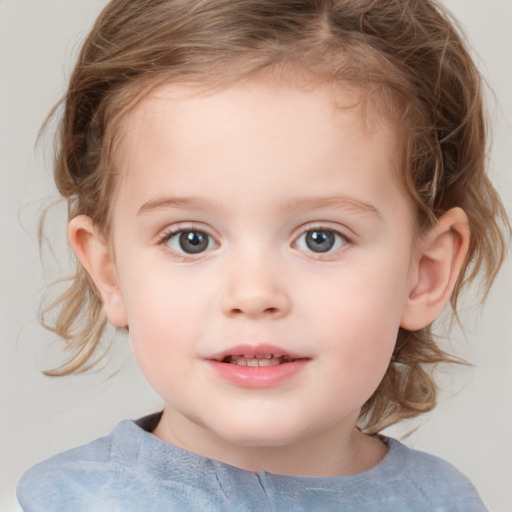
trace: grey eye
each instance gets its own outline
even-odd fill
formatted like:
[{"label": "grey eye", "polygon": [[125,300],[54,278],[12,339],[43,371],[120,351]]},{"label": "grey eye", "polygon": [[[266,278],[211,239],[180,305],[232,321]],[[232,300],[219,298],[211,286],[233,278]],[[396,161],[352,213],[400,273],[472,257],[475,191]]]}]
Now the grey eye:
[{"label": "grey eye", "polygon": [[211,236],[204,232],[197,230],[187,230],[185,231],[180,231],[171,235],[167,241],[167,245],[176,252],[190,254],[197,254],[212,248],[215,244]]},{"label": "grey eye", "polygon": [[332,230],[322,229],[314,229],[305,232],[298,238],[295,244],[298,249],[318,253],[324,253],[341,248],[347,241],[342,235]]}]

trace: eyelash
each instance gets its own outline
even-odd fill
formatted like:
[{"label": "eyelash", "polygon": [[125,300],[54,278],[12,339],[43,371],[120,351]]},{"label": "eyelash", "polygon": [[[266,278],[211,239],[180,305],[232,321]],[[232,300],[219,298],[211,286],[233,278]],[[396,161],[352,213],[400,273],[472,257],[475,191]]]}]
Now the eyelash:
[{"label": "eyelash", "polygon": [[[166,249],[182,257],[184,261],[195,258],[204,254],[219,246],[219,244],[212,235],[207,232],[206,230],[189,226],[177,226],[177,227],[166,230],[158,240],[158,245],[166,246]],[[296,237],[291,245],[299,251],[313,255],[318,259],[326,259],[347,249],[346,246],[352,243],[351,239],[337,230],[329,227],[319,225],[315,226],[310,225],[302,229],[301,233]],[[317,251],[298,248],[298,241],[305,235],[315,232],[332,233],[334,240],[334,245],[339,245],[333,250],[331,246],[324,251]],[[202,234],[207,237],[207,246],[195,253],[182,250],[177,250],[169,246],[169,242],[178,235],[188,233]],[[180,242],[177,236],[178,244]]]},{"label": "eyelash", "polygon": [[[292,245],[302,252],[306,252],[318,259],[322,259],[326,260],[345,251],[347,249],[347,245],[352,244],[352,240],[340,231],[324,225],[307,225],[295,239]],[[315,232],[319,232],[330,233],[334,235],[336,244],[336,239],[338,239],[338,244],[339,246],[334,249],[331,247],[324,252],[318,252],[311,250],[308,251],[297,247],[299,241],[303,236]],[[341,246],[340,243],[340,238],[341,240]]]},{"label": "eyelash", "polygon": [[[206,230],[187,226],[185,227],[179,226],[175,228],[170,228],[164,232],[158,242],[158,245],[162,245],[165,246],[174,253],[179,255],[184,258],[194,258],[195,254],[199,255],[204,253],[211,249],[210,245],[211,245],[212,240],[214,245],[218,247],[218,243],[213,236],[209,234]],[[174,249],[168,245],[171,240],[177,235],[185,233],[200,233],[208,238],[208,244],[205,250],[200,251],[196,253],[191,252],[191,253],[184,252]]]}]

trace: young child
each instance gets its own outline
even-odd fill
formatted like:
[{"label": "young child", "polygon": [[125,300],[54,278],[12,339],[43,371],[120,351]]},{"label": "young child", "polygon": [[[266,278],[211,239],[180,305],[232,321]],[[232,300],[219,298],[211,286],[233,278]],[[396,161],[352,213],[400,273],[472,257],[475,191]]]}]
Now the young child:
[{"label": "young child", "polygon": [[437,390],[430,370],[437,364],[457,361],[437,346],[430,326],[450,301],[454,312],[461,289],[481,274],[488,289],[503,259],[505,212],[484,170],[486,141],[479,75],[447,13],[431,1],[301,0],[112,0],[100,15],[79,56],[65,99],[55,177],[60,193],[69,201],[69,239],[80,264],[74,279],[59,303],[55,329],[75,351],[71,360],[50,375],[66,375],[89,366],[107,322],[128,331],[140,369],[165,403],[163,411],[137,421],[122,421],[110,435],[57,456],[30,469],[18,485],[18,499],[23,511],[324,510],[369,511],[481,511],[485,508],[472,484],[448,463],[378,434],[384,427],[433,409]]}]

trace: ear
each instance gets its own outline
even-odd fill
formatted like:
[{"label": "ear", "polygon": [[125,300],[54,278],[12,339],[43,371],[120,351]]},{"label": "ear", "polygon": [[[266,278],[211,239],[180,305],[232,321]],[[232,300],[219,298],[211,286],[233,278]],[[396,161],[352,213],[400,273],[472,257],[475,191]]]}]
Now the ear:
[{"label": "ear", "polygon": [[459,207],[448,210],[440,219],[437,224],[420,239],[412,268],[410,284],[410,292],[402,314],[400,326],[405,329],[414,331],[422,328],[433,322],[440,314],[448,302],[456,283],[468,252],[470,235],[468,220],[464,211]]},{"label": "ear", "polygon": [[123,297],[118,282],[113,254],[107,242],[100,233],[90,217],[84,215],[80,215],[71,219],[68,225],[68,236],[70,244],[78,259],[89,275],[100,294],[108,317],[111,323],[118,327],[126,327],[128,323]]}]

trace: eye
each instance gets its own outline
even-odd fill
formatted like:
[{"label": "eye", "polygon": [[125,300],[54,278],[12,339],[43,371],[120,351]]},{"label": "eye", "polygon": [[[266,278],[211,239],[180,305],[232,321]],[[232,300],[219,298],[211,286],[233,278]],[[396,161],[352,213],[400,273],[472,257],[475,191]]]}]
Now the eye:
[{"label": "eye", "polygon": [[181,230],[169,234],[165,237],[164,242],[169,248],[178,253],[193,254],[198,254],[216,247],[217,245],[213,238],[205,232],[198,230]]},{"label": "eye", "polygon": [[313,229],[305,232],[298,238],[294,245],[299,249],[305,251],[309,251],[317,253],[325,253],[339,249],[347,243],[347,239],[342,235],[335,231],[327,229]]}]

